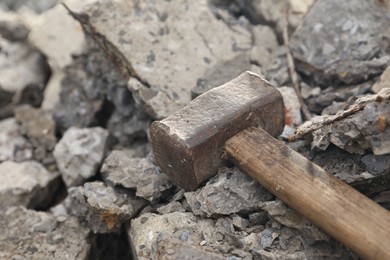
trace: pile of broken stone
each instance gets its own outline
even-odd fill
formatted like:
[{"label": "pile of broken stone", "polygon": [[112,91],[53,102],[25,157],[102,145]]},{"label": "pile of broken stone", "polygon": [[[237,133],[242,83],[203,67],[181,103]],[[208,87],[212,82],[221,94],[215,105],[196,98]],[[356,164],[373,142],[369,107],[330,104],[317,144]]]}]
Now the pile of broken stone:
[{"label": "pile of broken stone", "polygon": [[[184,106],[193,98],[214,87],[222,84],[248,70],[261,74],[281,91],[286,107],[286,127],[281,137],[288,145],[385,207],[390,208],[389,176],[390,172],[390,70],[389,7],[383,1],[289,0],[281,1],[249,0],[184,0],[162,1],[120,0],[84,1],[66,0],[62,6],[57,0],[19,1],[1,1],[0,33],[0,259],[39,259],[188,259],[279,259],[358,258],[353,253],[312,225],[235,167],[225,167],[196,191],[188,192],[174,185],[155,164],[149,141],[149,126],[152,121],[164,118]],[[303,124],[299,95],[304,99],[313,119]],[[293,91],[290,71],[297,73],[301,94]],[[305,132],[304,138],[292,143],[286,141],[295,130]],[[352,106],[360,106],[354,112],[334,120],[329,119]],[[290,52],[294,58],[296,71],[289,66],[287,56]],[[283,32],[286,28],[290,34],[289,45],[284,44]]]}]

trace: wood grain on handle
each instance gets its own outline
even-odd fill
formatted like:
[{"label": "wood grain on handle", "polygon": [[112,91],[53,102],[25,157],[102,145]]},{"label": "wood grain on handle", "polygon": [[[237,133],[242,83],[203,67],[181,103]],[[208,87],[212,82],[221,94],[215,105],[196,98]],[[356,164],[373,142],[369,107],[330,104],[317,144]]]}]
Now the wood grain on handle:
[{"label": "wood grain on handle", "polygon": [[320,167],[288,147],[268,134],[264,130],[257,128],[250,128],[239,133],[227,141],[225,145],[225,150],[240,167],[246,173],[288,205],[304,216],[328,234],[339,241],[365,259],[390,259],[390,212],[380,206],[343,182],[333,176]]}]

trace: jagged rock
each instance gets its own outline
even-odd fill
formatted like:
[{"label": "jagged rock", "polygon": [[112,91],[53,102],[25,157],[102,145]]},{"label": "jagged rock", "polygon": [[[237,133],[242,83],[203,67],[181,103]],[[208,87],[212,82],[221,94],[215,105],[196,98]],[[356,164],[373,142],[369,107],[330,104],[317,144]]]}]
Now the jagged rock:
[{"label": "jagged rock", "polygon": [[184,0],[153,2],[120,0],[122,1],[101,1],[89,6],[81,12],[72,14],[82,23],[85,30],[94,36],[99,35],[106,36],[95,38],[112,58],[124,73],[137,79],[139,86],[134,86],[138,83],[134,81],[129,81],[129,87],[148,113],[155,118],[162,118],[176,111],[191,100],[191,90],[197,85],[197,81],[201,78],[216,65],[232,59],[238,54],[250,51],[253,46],[251,33],[239,24],[229,25],[222,19],[218,21],[210,9],[207,0],[203,0],[195,2]]},{"label": "jagged rock", "polygon": [[385,88],[389,88],[390,86],[390,66],[386,68],[380,77],[380,78],[372,87],[373,92],[378,93],[381,89]]},{"label": "jagged rock", "polygon": [[156,201],[162,196],[165,191],[167,191],[173,187],[172,183],[165,174],[162,173],[160,169],[147,158],[132,158],[123,152],[121,151],[113,151],[105,160],[101,170],[101,174],[104,181],[111,186],[119,186],[128,189],[135,189],[138,197],[144,198],[152,202]]},{"label": "jagged rock", "polygon": [[89,128],[83,128],[81,129],[72,127],[66,131],[63,137],[56,145],[53,152],[58,168],[62,175],[63,180],[68,187],[75,186],[82,184],[83,182],[97,173],[98,168],[101,164],[106,151],[106,143],[108,135],[108,131],[99,127]]},{"label": "jagged rock", "polygon": [[283,225],[289,227],[297,229],[302,229],[307,220],[305,219],[300,215],[288,207],[283,203],[282,202],[277,200],[278,201],[274,201],[266,202],[264,207],[262,208],[268,213],[269,217],[275,220],[276,220]]},{"label": "jagged rock", "polygon": [[[138,218],[132,220],[128,233],[135,246],[135,250],[136,254],[140,260],[147,259],[156,254],[159,249],[158,244],[162,237],[170,243],[175,244],[180,242],[184,248],[193,251],[199,251],[203,256],[205,251],[209,252],[210,256],[217,254],[228,259],[234,259],[235,255],[239,254],[243,258],[250,257],[250,253],[244,250],[255,245],[251,243],[244,244],[239,239],[246,236],[246,233],[231,233],[233,229],[229,222],[222,219],[215,222],[211,219],[205,219],[199,218],[188,212],[175,212],[162,215],[150,213],[141,214]],[[226,224],[231,226],[231,230],[225,227]],[[188,257],[195,257],[192,254]],[[250,242],[250,239],[244,241]],[[181,254],[180,259],[184,256]]]},{"label": "jagged rock", "polygon": [[[82,53],[85,47],[85,37],[82,31],[81,25],[68,14],[66,9],[61,4],[57,4],[51,9],[43,13],[31,29],[31,33],[29,35],[29,39],[33,45],[37,47],[48,57],[51,67],[55,69],[61,69],[70,64],[72,60],[72,55],[78,55]],[[65,4],[73,6],[77,9],[77,5],[83,5],[89,1],[84,1],[80,4],[80,1],[74,0],[65,0]]]},{"label": "jagged rock", "polygon": [[364,166],[371,174],[376,175],[382,175],[390,173],[390,154],[384,155],[380,155],[366,154],[360,159]]},{"label": "jagged rock", "polygon": [[157,208],[157,212],[161,214],[165,214],[175,212],[183,212],[185,211],[181,203],[177,201],[173,201],[165,205],[160,206]]},{"label": "jagged rock", "polygon": [[60,0],[36,0],[32,1],[28,0],[3,0],[4,6],[8,8],[10,10],[16,11],[22,8],[26,8],[26,7],[32,10],[37,13],[41,13],[51,8],[56,5],[59,1]]},{"label": "jagged rock", "polygon": [[55,130],[55,124],[50,113],[46,111],[39,109],[34,108],[28,105],[23,106],[17,107],[14,111],[15,115],[15,119],[21,124],[22,133],[27,136],[30,142],[34,148],[34,159],[41,161],[45,164],[50,163],[55,161],[51,153],[56,143]]},{"label": "jagged rock", "polygon": [[318,0],[307,13],[302,23],[295,31],[290,41],[290,47],[293,55],[297,62],[297,70],[313,79],[316,83],[324,86],[337,83],[351,84],[365,81],[373,76],[381,74],[384,69],[390,65],[390,57],[388,52],[389,40],[385,35],[389,35],[390,22],[387,18],[390,9],[386,8],[386,4],[378,1],[371,2],[363,0],[355,0],[342,3],[336,0]]},{"label": "jagged rock", "polygon": [[34,161],[31,161],[18,163],[10,161],[6,161],[1,163],[0,164],[0,207],[15,206],[23,206],[31,208],[41,208],[46,206],[46,205],[51,199],[59,184],[60,176],[58,172],[49,172],[40,164]]},{"label": "jagged rock", "polygon": [[195,246],[184,243],[181,240],[169,237],[169,236],[163,233],[160,233],[152,246],[151,255],[151,259],[157,259],[161,258],[165,260],[172,260],[183,259],[200,260],[211,259],[219,260],[228,259],[224,257],[215,253],[210,252],[205,250],[203,250],[201,246]]},{"label": "jagged rock", "polygon": [[232,224],[236,230],[241,231],[245,230],[248,226],[249,225],[249,221],[246,219],[238,215],[235,214],[231,216],[232,220]]},{"label": "jagged rock", "polygon": [[95,233],[102,233],[117,232],[119,229],[122,223],[134,217],[142,207],[146,205],[146,201],[136,197],[132,194],[117,190],[100,182],[88,182],[82,187],[76,187],[70,188],[68,192],[69,194],[65,204],[69,214],[75,216],[90,229]]},{"label": "jagged rock", "polygon": [[274,196],[246,175],[236,168],[232,169],[223,168],[221,172],[207,182],[205,186],[193,192],[188,192],[184,195],[194,214],[202,216],[229,215],[235,213],[248,213],[252,211],[261,209],[264,204],[264,202],[272,199]]},{"label": "jagged rock", "polygon": [[25,138],[21,133],[20,124],[19,126],[14,118],[5,119],[0,121],[0,162],[9,160],[18,162],[32,159],[33,155],[33,148],[31,144]]},{"label": "jagged rock", "polygon": [[290,87],[282,87],[278,88],[282,95],[285,107],[285,118],[286,124],[292,126],[296,126],[302,124],[301,107],[298,96],[297,95],[294,89]]},{"label": "jagged rock", "polygon": [[93,125],[98,125],[107,127],[111,135],[123,146],[129,146],[135,138],[145,137],[150,123],[150,118],[143,112],[136,109],[136,105],[131,93],[126,86],[127,82],[110,61],[106,59],[102,52],[95,47],[89,39],[87,51],[82,55],[76,58],[71,65],[65,68],[65,73],[62,83],[60,97],[60,101],[55,107],[53,111],[55,121],[60,132],[63,132],[70,127],[74,126],[81,127],[87,127]]},{"label": "jagged rock", "polygon": [[56,217],[48,213],[42,212],[37,212],[20,207],[13,207],[9,208],[0,208],[0,217],[0,258],[5,259],[34,259],[38,260],[43,259],[88,259],[90,247],[90,243],[88,239],[88,230],[80,225],[76,219],[72,217]]},{"label": "jagged rock", "polygon": [[26,24],[24,23],[19,15],[1,10],[1,7],[0,10],[0,36],[10,41],[24,41],[27,37],[30,31]]},{"label": "jagged rock", "polygon": [[19,104],[30,104],[33,106],[38,106],[41,104],[43,96],[43,91],[48,80],[50,72],[49,67],[43,55],[25,42],[11,42],[1,37],[0,38],[0,114],[0,119],[11,116],[13,112],[13,108]]}]

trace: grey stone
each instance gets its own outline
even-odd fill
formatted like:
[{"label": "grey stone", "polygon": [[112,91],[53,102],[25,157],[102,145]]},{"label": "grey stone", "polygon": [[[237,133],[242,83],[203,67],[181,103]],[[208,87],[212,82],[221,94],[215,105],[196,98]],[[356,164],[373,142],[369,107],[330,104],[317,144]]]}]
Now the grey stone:
[{"label": "grey stone", "polygon": [[9,160],[18,162],[32,159],[33,155],[33,148],[30,142],[22,135],[22,131],[20,127],[14,118],[5,119],[0,121],[0,162]]},{"label": "grey stone", "polygon": [[160,169],[147,158],[132,158],[122,151],[113,151],[105,160],[101,169],[101,174],[104,181],[111,186],[120,186],[129,189],[135,189],[138,197],[144,198],[152,202],[157,200],[167,191],[171,189],[173,185],[166,175],[162,173]]},{"label": "grey stone", "polygon": [[265,249],[270,248],[274,241],[278,236],[278,234],[274,232],[274,230],[270,228],[267,228],[260,233],[261,245],[263,249]]},{"label": "grey stone", "polygon": [[77,57],[73,60],[72,64],[65,68],[65,73],[61,85],[60,99],[58,104],[54,107],[53,112],[55,121],[60,132],[63,132],[70,127],[74,126],[79,127],[87,127],[93,125],[99,125],[107,127],[111,135],[121,146],[126,147],[132,144],[134,139],[145,138],[150,123],[150,119],[146,113],[136,109],[136,105],[131,93],[126,87],[127,81],[117,70],[112,62],[106,59],[103,53],[87,38],[88,47],[84,54]]},{"label": "grey stone", "polygon": [[185,211],[181,203],[177,201],[173,201],[165,205],[163,205],[157,208],[157,212],[161,214],[165,214],[175,212],[183,212]]},{"label": "grey stone", "polygon": [[266,202],[264,207],[263,207],[267,212],[270,218],[271,218],[277,221],[283,225],[289,227],[297,229],[302,229],[307,220],[293,210],[288,207],[283,203],[277,200],[275,201]]},{"label": "grey stone", "polygon": [[59,1],[60,0],[33,0],[35,1],[27,0],[3,0],[4,5],[10,10],[16,11],[23,8],[28,8],[33,11],[37,13],[41,13],[51,8],[56,5]]},{"label": "grey stone", "polygon": [[29,161],[18,163],[10,161],[7,161],[0,163],[0,207],[4,208],[8,206],[23,206],[31,208],[44,207],[52,198],[59,184],[60,176],[58,172],[49,172],[40,164],[34,161]]},{"label": "grey stone", "polygon": [[2,11],[0,7],[0,36],[10,41],[22,41],[26,39],[30,31],[27,25],[24,23],[19,15],[9,12]]},{"label": "grey stone", "polygon": [[372,87],[373,92],[378,93],[381,89],[390,87],[390,66],[388,67],[387,67],[381,75],[380,78]]},{"label": "grey stone", "polygon": [[34,108],[28,105],[17,107],[14,111],[15,115],[15,119],[21,124],[22,133],[27,136],[30,142],[34,148],[34,159],[43,162],[44,164],[54,162],[54,159],[51,153],[56,143],[55,128],[55,124],[50,113],[46,111],[39,109]]},{"label": "grey stone", "polygon": [[106,151],[106,144],[108,133],[106,130],[99,127],[92,128],[84,128],[80,129],[76,128],[71,128],[67,130],[62,138],[56,145],[53,152],[58,168],[62,175],[63,180],[68,187],[75,186],[82,184],[83,182],[97,173],[98,168],[102,162]]},{"label": "grey stone", "polygon": [[189,192],[185,193],[185,197],[194,214],[203,216],[228,215],[235,213],[247,213],[255,210],[259,210],[264,204],[264,202],[272,199],[273,195],[267,191],[265,189],[236,168],[232,169],[222,168],[218,174],[207,182],[205,186],[193,192]]},{"label": "grey stone", "polygon": [[250,223],[253,225],[264,225],[269,219],[267,211],[260,211],[258,212],[254,212],[249,214],[248,218]]},{"label": "grey stone", "polygon": [[43,55],[25,42],[11,42],[1,37],[0,38],[0,47],[2,51],[0,53],[0,119],[11,116],[13,113],[13,108],[19,104],[30,104],[34,106],[38,106],[41,104],[43,96],[43,91],[48,80],[50,72],[49,67]]},{"label": "grey stone", "polygon": [[[158,250],[158,243],[163,239],[175,244],[178,242],[182,243],[183,248],[190,250],[201,250],[198,252],[202,255],[203,250],[209,252],[212,257],[214,253],[225,257],[240,255],[241,258],[250,257],[250,253],[244,250],[253,246],[250,239],[244,240],[247,235],[245,232],[235,232],[230,218],[225,217],[217,220],[199,218],[189,212],[174,212],[161,215],[150,213],[141,214],[138,218],[132,220],[128,233],[134,244],[136,254],[139,260],[147,259],[156,254]],[[196,255],[189,255],[186,257],[196,257]],[[167,257],[174,252],[168,252]],[[241,241],[247,241],[246,245]]]},{"label": "grey stone", "polygon": [[68,192],[69,194],[65,202],[65,205],[69,214],[75,216],[90,229],[95,233],[106,233],[119,231],[121,224],[133,218],[146,203],[143,199],[137,198],[133,195],[128,193],[119,191],[100,182],[88,182],[82,187],[76,187],[70,188]]},{"label": "grey stone", "polygon": [[208,260],[206,259],[215,260],[222,260],[227,258],[222,256],[215,253],[204,250],[199,246],[195,246],[184,243],[181,240],[169,237],[169,236],[161,232],[158,237],[155,241],[152,247],[150,259],[154,259],[175,260],[181,259],[192,260]]},{"label": "grey stone", "polygon": [[[373,76],[381,74],[384,69],[390,64],[390,60],[387,49],[390,43],[388,39],[383,39],[383,35],[389,35],[389,21],[387,17],[389,13],[389,9],[384,7],[381,2],[369,2],[362,0],[355,0],[341,3],[336,0],[318,0],[307,13],[303,21],[295,31],[290,41],[290,47],[293,55],[297,63],[297,69],[302,73],[310,77],[318,84],[325,86],[329,84],[339,83],[350,84],[365,81]],[[381,42],[380,46],[377,42]]]},{"label": "grey stone", "polygon": [[249,225],[249,221],[246,219],[240,216],[235,214],[236,215],[231,216],[233,225],[236,230],[241,231],[245,230],[248,226]]},{"label": "grey stone", "polygon": [[253,47],[251,33],[239,24],[229,26],[222,20],[216,19],[206,0],[196,2],[185,0],[154,2],[136,1],[122,1],[102,1],[91,5],[82,12],[73,14],[83,25],[86,31],[94,35],[98,34],[106,36],[102,38],[95,38],[111,54],[123,72],[137,79],[138,83],[134,81],[129,81],[129,87],[148,113],[155,118],[162,118],[176,111],[191,100],[191,90],[196,86],[198,79],[203,77],[206,73],[216,65],[232,59],[239,53],[244,53]]},{"label": "grey stone", "polygon": [[375,175],[381,175],[385,174],[390,173],[390,154],[384,155],[379,155],[367,154],[363,156],[362,155],[361,161],[366,169],[367,170],[372,174]]},{"label": "grey stone", "polygon": [[37,212],[20,207],[13,207],[9,208],[0,208],[0,217],[0,258],[5,259],[34,259],[38,260],[43,259],[87,259],[89,254],[90,246],[87,229],[82,227],[74,217],[66,217],[65,219],[59,220],[54,216],[48,213],[42,212]]}]

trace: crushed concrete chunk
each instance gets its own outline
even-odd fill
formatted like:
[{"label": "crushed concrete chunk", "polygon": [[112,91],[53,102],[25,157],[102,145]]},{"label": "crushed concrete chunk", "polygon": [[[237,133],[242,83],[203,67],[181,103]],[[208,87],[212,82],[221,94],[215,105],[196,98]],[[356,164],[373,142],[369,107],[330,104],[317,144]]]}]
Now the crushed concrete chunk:
[{"label": "crushed concrete chunk", "polygon": [[[195,215],[207,216],[222,215],[229,215],[235,213],[249,212],[260,209],[264,204],[264,202],[272,199],[274,196],[246,175],[236,168],[232,169],[225,168],[223,171],[208,181],[204,187],[197,190],[197,191],[185,193],[185,197],[192,210]],[[229,204],[225,202],[229,200]]]},{"label": "crushed concrete chunk", "polygon": [[380,79],[372,86],[372,90],[376,93],[378,93],[381,89],[385,88],[389,88],[390,86],[390,66],[388,67],[387,67],[385,71],[384,71],[380,77]]},{"label": "crushed concrete chunk", "polygon": [[55,124],[50,113],[46,111],[39,109],[34,108],[28,105],[24,105],[16,108],[15,111],[15,118],[21,125],[21,129],[23,130],[23,134],[26,135],[34,148],[34,159],[44,162],[53,162],[54,159],[51,153],[56,143],[55,130]]},{"label": "crushed concrete chunk", "polygon": [[[197,84],[198,79],[202,77],[216,65],[232,59],[238,54],[248,52],[253,46],[251,33],[239,24],[229,25],[222,20],[216,19],[208,4],[207,0],[195,1],[182,0],[174,1],[161,1],[155,2],[134,0],[130,1],[125,0],[111,1],[100,1],[85,8],[82,12],[73,14],[82,24],[85,30],[95,37],[112,57],[123,72],[128,73],[142,83],[140,88],[130,87],[139,101],[154,118],[163,118],[178,110],[191,100],[191,91]],[[97,37],[102,34],[106,37]]]},{"label": "crushed concrete chunk", "polygon": [[283,225],[289,227],[297,229],[302,229],[307,220],[293,210],[288,207],[283,203],[282,202],[277,200],[278,201],[274,201],[266,202],[264,207],[262,208],[267,211],[268,215],[273,219],[276,220]]},{"label": "crushed concrete chunk", "polygon": [[122,192],[111,187],[107,187],[104,183],[98,182],[88,182],[82,187],[74,187],[69,189],[69,195],[65,203],[67,210],[69,214],[77,217],[81,222],[86,224],[94,233],[106,233],[118,231],[122,223],[134,217],[142,207],[146,205],[146,201],[128,193]]},{"label": "crushed concrete chunk", "polygon": [[108,134],[107,130],[97,127],[92,128],[71,128],[67,130],[61,140],[57,143],[53,152],[59,170],[65,183],[68,187],[80,185],[89,178],[95,175],[102,161],[105,154]]},{"label": "crushed concrete chunk", "polygon": [[51,199],[59,184],[60,176],[59,172],[49,172],[40,164],[33,161],[29,161],[18,163],[10,161],[7,161],[0,163],[0,207],[3,208],[9,206],[23,206],[31,208],[44,207]]},{"label": "crushed concrete chunk", "polygon": [[0,114],[0,119],[11,116],[13,113],[13,108],[19,104],[30,104],[34,106],[38,106],[41,104],[43,97],[43,91],[48,80],[50,72],[49,67],[43,55],[25,42],[11,42],[1,37],[0,38]]},{"label": "crushed concrete chunk", "polygon": [[390,173],[390,154],[384,155],[379,155],[367,154],[363,156],[362,155],[361,161],[366,169],[372,174],[375,175],[381,175],[385,174]]},{"label": "crushed concrete chunk", "polygon": [[0,162],[9,160],[18,162],[32,159],[33,155],[33,148],[30,142],[22,135],[20,125],[19,126],[14,118],[5,119],[0,121]]},{"label": "crushed concrete chunk", "polygon": [[297,62],[297,69],[302,73],[312,78],[316,83],[324,86],[337,83],[351,84],[361,82],[380,74],[384,69],[390,65],[390,58],[387,47],[390,43],[388,39],[382,37],[389,34],[390,21],[387,17],[389,13],[389,9],[385,7],[386,3],[375,1],[356,0],[345,2],[341,2],[337,0],[316,0],[299,27],[295,31],[290,41],[290,47],[293,55]]},{"label": "crushed concrete chunk", "polygon": [[42,212],[37,212],[20,207],[0,208],[0,259],[32,259],[36,260],[47,259],[88,259],[90,244],[88,240],[88,230],[80,225],[76,219],[72,217],[63,217],[60,219],[48,213]]},{"label": "crushed concrete chunk", "polygon": [[164,191],[167,191],[173,187],[172,183],[165,174],[162,173],[160,169],[147,158],[132,158],[123,152],[121,151],[113,151],[105,160],[101,169],[101,174],[104,181],[111,186],[118,186],[130,189],[136,189],[136,195],[139,197],[144,198],[152,202],[156,201],[163,195]]}]

